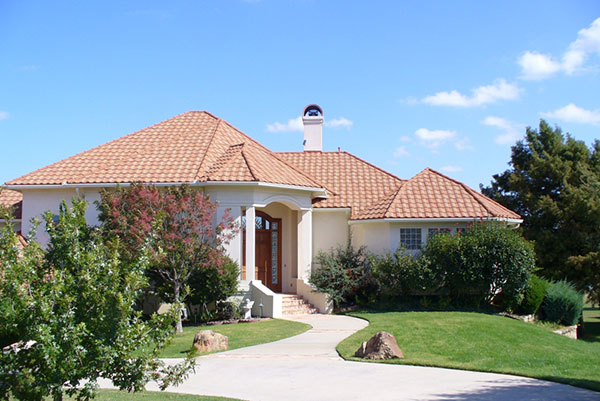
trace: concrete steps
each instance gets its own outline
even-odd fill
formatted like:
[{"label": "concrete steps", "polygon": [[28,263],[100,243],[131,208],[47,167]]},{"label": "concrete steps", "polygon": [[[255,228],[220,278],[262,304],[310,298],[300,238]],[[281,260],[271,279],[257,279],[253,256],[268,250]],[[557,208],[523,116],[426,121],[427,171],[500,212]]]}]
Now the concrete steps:
[{"label": "concrete steps", "polygon": [[292,316],[312,314],[317,314],[320,312],[316,308],[305,300],[302,296],[298,295],[287,294],[283,294],[282,299],[282,316]]}]

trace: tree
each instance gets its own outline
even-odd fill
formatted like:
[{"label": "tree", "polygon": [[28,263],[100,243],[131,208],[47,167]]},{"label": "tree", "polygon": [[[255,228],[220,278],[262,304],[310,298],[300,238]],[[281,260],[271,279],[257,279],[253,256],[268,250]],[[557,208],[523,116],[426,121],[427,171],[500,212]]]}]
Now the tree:
[{"label": "tree", "polygon": [[96,395],[97,381],[100,377],[110,379],[120,390],[141,391],[149,380],[157,380],[162,389],[181,381],[194,364],[190,355],[182,364],[167,367],[157,359],[158,353],[174,333],[175,312],[163,316],[154,315],[147,321],[134,308],[136,301],[148,283],[145,272],[149,260],[142,249],[140,258],[124,263],[116,248],[105,243],[95,230],[87,226],[85,220],[86,201],[73,198],[71,209],[61,202],[58,221],[53,221],[53,214],[48,212],[45,216],[46,229],[49,235],[48,251],[42,250],[33,237],[37,224],[33,227],[27,244],[22,250],[18,245],[18,240],[9,223],[0,228],[0,337],[2,347],[18,340],[11,351],[0,354],[0,399],[42,400],[50,396],[55,400],[61,400],[64,394],[74,395],[80,400],[89,400]]},{"label": "tree", "polygon": [[[195,272],[208,267],[216,267],[219,271],[227,261],[222,247],[237,233],[237,227],[227,213],[219,223],[215,225],[216,204],[212,203],[207,196],[186,186],[180,186],[161,189],[151,186],[132,184],[132,186],[102,191],[102,200],[99,205],[100,219],[104,224],[103,229],[107,238],[115,237],[120,241],[122,252],[129,258],[135,258],[141,246],[151,235],[153,239],[153,244],[150,265],[153,272],[165,283],[168,289],[160,294],[175,305],[180,305],[189,293],[189,280]],[[178,333],[183,331],[180,315],[176,325]]]},{"label": "tree", "polygon": [[559,127],[552,129],[543,119],[537,129],[527,128],[525,139],[512,147],[510,168],[501,174],[494,175],[490,187],[482,188],[483,193],[519,213],[523,218],[522,230],[525,238],[535,241],[536,258],[544,276],[551,279],[567,279],[574,282],[580,290],[592,291],[600,300],[600,285],[597,256],[600,251],[600,142],[595,141],[589,149],[583,141],[577,141],[569,135],[563,135]]}]

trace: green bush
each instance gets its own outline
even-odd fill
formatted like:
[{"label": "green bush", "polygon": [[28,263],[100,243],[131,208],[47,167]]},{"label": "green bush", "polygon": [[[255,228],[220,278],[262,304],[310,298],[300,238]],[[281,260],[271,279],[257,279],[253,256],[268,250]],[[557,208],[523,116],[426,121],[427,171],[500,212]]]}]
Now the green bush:
[{"label": "green bush", "polygon": [[238,264],[227,256],[222,256],[224,263],[220,266],[209,266],[195,271],[190,277],[189,282],[191,293],[188,299],[190,304],[197,305],[210,304],[214,302],[222,301],[235,294],[237,290],[238,280],[240,272]]},{"label": "green bush", "polygon": [[415,256],[401,248],[392,253],[388,253],[382,256],[372,256],[370,261],[373,275],[379,284],[382,297],[389,299],[409,296],[419,292],[427,291],[431,287],[433,279],[429,264],[429,260],[421,256]]},{"label": "green bush", "polygon": [[528,279],[534,268],[534,253],[532,244],[521,238],[518,232],[500,223],[489,222],[477,224],[462,234],[453,236],[441,234],[429,238],[422,255],[429,260],[435,282],[440,283],[439,292],[450,296],[457,305],[465,301],[476,304],[482,302],[491,303],[499,294],[508,299],[516,297],[523,292]]},{"label": "green bush", "polygon": [[335,306],[369,302],[374,299],[378,291],[377,283],[372,274],[368,259],[368,254],[365,247],[354,249],[349,242],[345,247],[340,246],[327,252],[320,251],[316,258],[316,262],[321,265],[317,270],[313,271],[309,281],[318,291],[329,295]]},{"label": "green bush", "polygon": [[559,281],[551,284],[547,291],[542,305],[543,315],[543,319],[552,322],[568,326],[577,325],[582,312],[584,303],[583,294],[577,291],[572,284],[566,281]]},{"label": "green bush", "polygon": [[520,313],[527,315],[537,313],[544,299],[549,283],[548,281],[539,277],[532,273],[526,285],[524,296],[519,309]]}]

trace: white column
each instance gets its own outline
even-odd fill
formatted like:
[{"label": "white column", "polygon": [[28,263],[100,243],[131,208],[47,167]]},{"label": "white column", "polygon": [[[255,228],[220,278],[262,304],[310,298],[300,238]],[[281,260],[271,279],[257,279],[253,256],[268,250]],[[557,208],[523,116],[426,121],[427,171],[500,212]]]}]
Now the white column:
[{"label": "white column", "polygon": [[246,219],[246,247],[245,251],[246,259],[246,280],[251,281],[255,279],[255,206],[248,206],[245,213]]},{"label": "white column", "polygon": [[[241,270],[243,261],[242,254],[242,232],[240,231],[234,235],[234,237],[230,240],[228,244],[224,245],[225,250],[228,256],[237,263]],[[226,211],[229,209],[229,215],[237,226],[241,228],[241,216],[242,212],[241,207],[226,207],[218,206],[216,215],[217,219],[216,224],[221,223]],[[226,235],[231,233],[227,232],[222,234]]]},{"label": "white column", "polygon": [[312,210],[303,210],[298,212],[298,256],[298,279],[307,282],[311,274],[312,256]]}]

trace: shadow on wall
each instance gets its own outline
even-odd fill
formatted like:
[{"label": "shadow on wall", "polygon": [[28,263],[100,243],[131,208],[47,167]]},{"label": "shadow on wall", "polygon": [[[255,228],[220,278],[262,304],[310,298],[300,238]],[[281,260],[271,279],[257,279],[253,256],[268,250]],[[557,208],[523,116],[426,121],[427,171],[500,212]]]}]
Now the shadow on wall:
[{"label": "shadow on wall", "polygon": [[[494,387],[490,387],[482,389],[476,389],[455,394],[436,394],[434,399],[442,401],[503,401],[508,400],[531,401],[575,401],[600,400],[600,393],[589,390],[564,385],[556,383],[546,382],[525,383],[517,384],[502,380],[497,380]],[[583,385],[599,387],[600,382],[596,381],[582,380],[577,380],[577,385]],[[559,378],[548,377],[547,380],[556,380]]]}]

